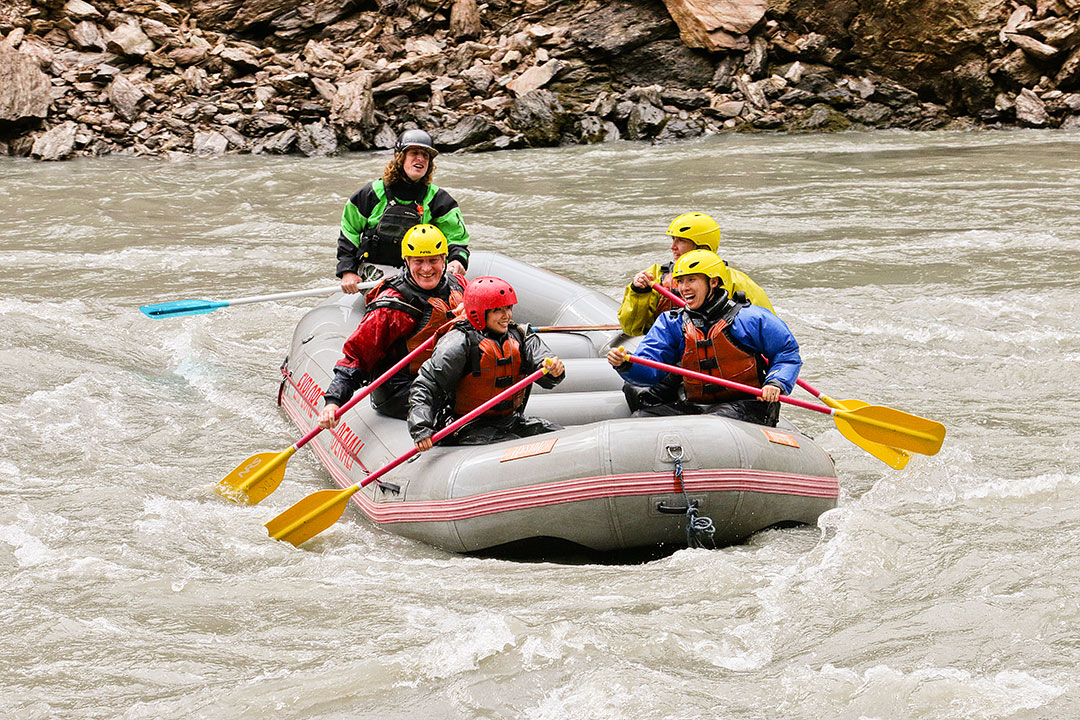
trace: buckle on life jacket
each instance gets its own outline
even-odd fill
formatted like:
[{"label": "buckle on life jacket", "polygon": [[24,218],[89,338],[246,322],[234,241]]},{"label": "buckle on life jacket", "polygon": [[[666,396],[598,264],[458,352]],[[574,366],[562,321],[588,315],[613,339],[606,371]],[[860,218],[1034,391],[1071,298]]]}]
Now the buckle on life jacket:
[{"label": "buckle on life jacket", "polygon": [[706,371],[718,368],[718,363],[715,357],[709,357],[699,362],[699,367],[702,371]]},{"label": "buckle on life jacket", "polygon": [[495,387],[502,388],[510,387],[513,383],[514,379],[512,376],[502,376],[494,378],[494,383]]}]

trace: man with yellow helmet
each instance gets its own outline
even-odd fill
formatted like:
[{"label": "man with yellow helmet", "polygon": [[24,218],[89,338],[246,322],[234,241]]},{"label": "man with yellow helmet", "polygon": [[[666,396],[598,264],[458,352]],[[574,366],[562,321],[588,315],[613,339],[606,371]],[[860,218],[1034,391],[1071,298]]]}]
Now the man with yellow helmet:
[{"label": "man with yellow helmet", "polygon": [[[618,316],[623,332],[632,337],[644,334],[660,314],[671,308],[671,301],[652,288],[652,282],[657,283],[672,291],[676,290],[671,273],[674,265],[684,254],[695,249],[706,249],[718,254],[721,232],[718,223],[711,217],[703,213],[692,212],[680,215],[672,221],[666,233],[671,239],[672,262],[663,264],[656,264],[636,274],[624,292],[624,299],[618,311]],[[731,296],[741,291],[750,303],[773,311],[772,306],[765,292],[749,276],[725,264],[721,271],[721,280]]]},{"label": "man with yellow helmet", "polygon": [[[447,239],[440,229],[431,224],[420,224],[408,229],[402,240],[400,249],[405,265],[399,273],[384,280],[367,294],[365,312],[358,327],[343,344],[343,356],[334,367],[334,377],[324,396],[325,404],[318,421],[320,428],[336,427],[335,411],[348,400],[360,386],[384,372],[446,324],[462,301],[466,282],[464,277],[447,271]],[[382,414],[405,419],[407,412],[409,386],[422,364],[431,354],[430,348],[371,393],[372,406]]]},{"label": "man with yellow helmet", "polygon": [[728,294],[724,279],[728,268],[712,251],[699,249],[682,254],[672,272],[678,290],[687,303],[685,307],[664,312],[656,320],[635,352],[638,356],[761,388],[761,398],[628,362],[623,348],[612,349],[607,356],[608,361],[630,385],[650,387],[646,393],[626,392],[635,416],[688,414],[716,414],[775,427],[779,414],[779,395],[791,392],[802,364],[798,344],[786,324],[771,312],[745,301],[735,301]]}]

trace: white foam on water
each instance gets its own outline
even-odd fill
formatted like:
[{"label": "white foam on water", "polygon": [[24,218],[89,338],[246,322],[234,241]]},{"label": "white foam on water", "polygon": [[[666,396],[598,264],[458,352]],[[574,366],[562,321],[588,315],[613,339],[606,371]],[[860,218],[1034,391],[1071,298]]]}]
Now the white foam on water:
[{"label": "white foam on water", "polygon": [[413,648],[390,659],[400,670],[399,686],[416,687],[425,682],[446,678],[477,669],[480,662],[516,646],[518,640],[503,614],[494,612],[480,612],[463,615],[440,608],[427,608],[411,607],[404,610],[403,622],[409,629],[404,635],[409,636],[422,629],[422,637],[415,638],[425,646],[419,654]]},{"label": "white foam on water", "polygon": [[787,694],[777,709],[781,715],[799,708],[817,705],[824,717],[851,718],[914,718],[972,720],[992,720],[1008,717],[1023,710],[1034,710],[1045,706],[1071,689],[1071,684],[1064,684],[1060,679],[1044,680],[1024,671],[1008,670],[982,675],[955,668],[922,668],[906,672],[886,665],[876,665],[861,671],[827,664],[816,670],[806,665],[793,667],[784,673],[782,684]]}]

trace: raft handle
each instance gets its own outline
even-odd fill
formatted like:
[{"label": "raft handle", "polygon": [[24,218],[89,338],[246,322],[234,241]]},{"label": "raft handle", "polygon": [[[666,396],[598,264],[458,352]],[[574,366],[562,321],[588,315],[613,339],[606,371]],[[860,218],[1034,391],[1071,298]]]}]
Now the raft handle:
[{"label": "raft handle", "polygon": [[699,501],[693,500],[689,503],[689,507],[685,505],[681,506],[668,506],[662,501],[657,504],[657,511],[663,514],[687,514],[690,508],[697,509],[700,505]]}]

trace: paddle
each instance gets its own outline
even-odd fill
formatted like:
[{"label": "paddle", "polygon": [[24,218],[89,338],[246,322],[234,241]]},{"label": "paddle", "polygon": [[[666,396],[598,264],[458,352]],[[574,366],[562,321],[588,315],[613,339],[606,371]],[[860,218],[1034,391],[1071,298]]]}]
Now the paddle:
[{"label": "paddle", "polygon": [[621,330],[620,324],[600,324],[598,325],[576,325],[554,326],[537,326],[529,325],[528,328],[537,333],[558,332],[579,332]]},{"label": "paddle", "polygon": [[[779,400],[784,403],[830,415],[843,435],[864,449],[867,441],[927,455],[934,455],[940,450],[945,434],[945,428],[941,423],[882,406],[866,405],[851,411],[843,411],[781,395]],[[763,392],[758,388],[636,356],[626,354],[626,361],[681,375],[758,396]]]},{"label": "paddle", "polygon": [[[282,481],[288,459],[296,452],[321,432],[323,428],[316,426],[287,450],[277,453],[270,451],[257,453],[247,458],[219,482],[215,490],[224,497],[240,504],[256,504],[274,491]],[[339,418],[374,390],[404,367],[416,356],[432,346],[438,338],[438,332],[430,337],[355,395],[335,412],[335,417]]]},{"label": "paddle", "polygon": [[[895,469],[903,469],[910,458],[910,453],[898,448],[880,444],[862,438],[862,442],[851,440],[876,458]],[[851,412],[871,405],[863,401],[854,399],[842,401],[837,401],[819,392],[803,379],[799,378],[797,384],[812,395],[819,399],[831,408],[846,412]],[[653,288],[679,306],[685,306],[685,301],[666,288],[656,283],[652,283]],[[852,436],[841,427],[841,432],[850,440]]]},{"label": "paddle", "polygon": [[[298,297],[325,295],[340,291],[340,286],[336,285],[321,288],[223,300],[212,300],[190,299],[141,306],[140,310],[148,317],[156,319],[203,314],[209,313],[223,307]],[[375,286],[378,281],[370,281],[357,285],[361,289],[368,289]]]},{"label": "paddle", "polygon": [[[359,490],[418,454],[415,446],[405,453],[372,473],[359,483],[343,490],[322,490],[306,497],[264,525],[272,538],[288,541],[296,547],[333,524],[340,518],[350,497]],[[434,434],[431,439],[435,444],[506,398],[523,389],[549,371],[548,361],[544,366]]]}]

